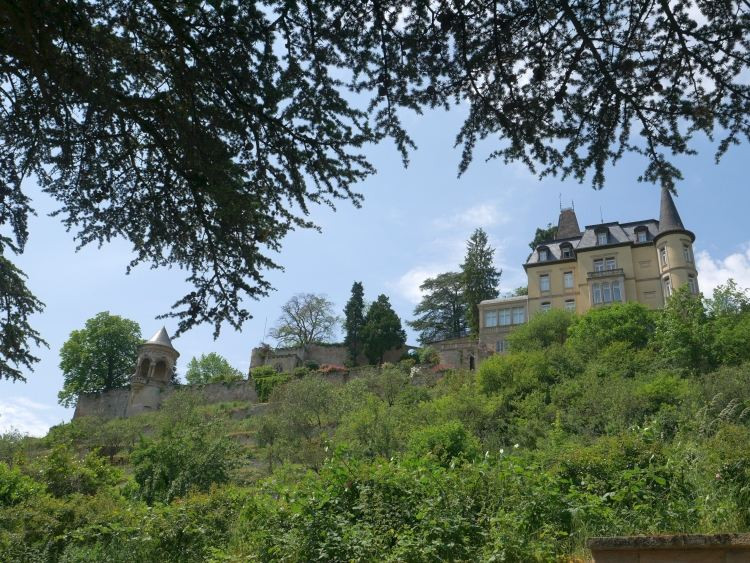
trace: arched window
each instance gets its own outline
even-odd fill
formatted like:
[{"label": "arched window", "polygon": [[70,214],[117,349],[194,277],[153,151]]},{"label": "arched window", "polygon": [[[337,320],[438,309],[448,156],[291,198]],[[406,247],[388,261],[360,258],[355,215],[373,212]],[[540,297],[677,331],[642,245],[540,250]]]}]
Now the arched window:
[{"label": "arched window", "polygon": [[168,378],[166,374],[167,370],[167,363],[163,360],[161,360],[156,363],[153,378],[158,381],[166,381]]},{"label": "arched window", "polygon": [[138,369],[138,375],[137,373],[139,379],[146,380],[148,377],[151,364],[150,360],[148,358],[144,358],[141,362]]}]

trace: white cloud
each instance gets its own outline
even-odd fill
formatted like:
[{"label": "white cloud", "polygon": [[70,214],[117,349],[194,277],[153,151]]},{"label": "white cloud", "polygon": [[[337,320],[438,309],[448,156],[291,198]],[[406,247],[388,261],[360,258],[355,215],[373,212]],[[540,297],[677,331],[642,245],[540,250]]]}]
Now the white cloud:
[{"label": "white cloud", "polygon": [[499,211],[497,203],[481,203],[464,210],[452,216],[452,217],[435,220],[435,225],[442,228],[486,228],[507,222],[510,218]]},{"label": "white cloud", "polygon": [[51,421],[51,416],[49,412],[52,408],[47,405],[41,404],[22,397],[13,397],[0,401],[0,433],[7,432],[12,429],[16,429],[22,433],[34,436],[44,436],[52,425],[57,423]]},{"label": "white cloud", "polygon": [[411,269],[401,276],[397,281],[386,284],[403,298],[412,303],[417,304],[421,300],[422,294],[419,287],[426,279],[451,270],[450,266],[440,265],[431,265],[427,266],[418,266]]},{"label": "white cloud", "polygon": [[722,259],[718,259],[711,256],[708,251],[702,251],[697,254],[697,267],[700,286],[704,295],[710,295],[715,287],[725,283],[730,278],[734,279],[741,288],[750,288],[750,242],[743,245],[743,250],[731,254]]}]

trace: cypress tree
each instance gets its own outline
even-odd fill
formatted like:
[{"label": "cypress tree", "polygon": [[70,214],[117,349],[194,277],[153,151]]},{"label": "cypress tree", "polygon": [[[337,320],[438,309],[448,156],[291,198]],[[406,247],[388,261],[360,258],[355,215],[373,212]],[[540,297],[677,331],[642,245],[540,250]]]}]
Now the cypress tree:
[{"label": "cypress tree", "polygon": [[368,310],[362,332],[363,351],[371,364],[382,363],[385,351],[404,346],[406,339],[406,334],[402,327],[400,319],[392,308],[387,296],[381,294]]},{"label": "cypress tree", "polygon": [[345,318],[344,322],[345,336],[344,342],[349,352],[350,361],[356,365],[358,355],[362,350],[362,331],[365,321],[364,291],[362,282],[354,282],[351,291],[351,296],[346,305],[344,310]]}]

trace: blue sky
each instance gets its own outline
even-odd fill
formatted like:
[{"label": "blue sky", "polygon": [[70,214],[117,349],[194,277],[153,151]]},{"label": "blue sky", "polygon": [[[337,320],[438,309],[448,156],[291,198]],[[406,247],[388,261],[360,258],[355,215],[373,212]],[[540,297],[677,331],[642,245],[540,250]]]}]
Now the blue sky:
[{"label": "blue sky", "polygon": [[[452,146],[463,115],[459,108],[449,113],[438,111],[408,117],[408,127],[418,146],[405,170],[395,149],[387,144],[367,148],[367,154],[379,171],[359,186],[366,199],[361,210],[342,202],[335,213],[325,206],[312,210],[312,217],[322,228],[322,232],[300,231],[287,236],[277,260],[286,270],[267,273],[276,290],[261,301],[247,303],[254,316],[239,333],[226,327],[216,341],[209,326],[198,327],[173,342],[181,354],[177,368],[182,370],[192,356],[217,351],[244,372],[248,367],[251,348],[263,340],[264,330],[276,321],[280,306],[296,292],[324,293],[342,311],[353,281],[363,281],[368,300],[386,292],[402,320],[408,320],[419,297],[418,286],[428,276],[457,268],[463,257],[465,241],[476,226],[486,229],[496,250],[496,265],[503,269],[500,291],[508,291],[526,282],[521,265],[529,252],[528,243],[537,227],[558,221],[560,195],[565,206],[574,201],[580,226],[599,222],[600,214],[606,222],[658,218],[659,191],[656,186],[635,181],[645,165],[641,158],[627,157],[609,172],[605,189],[596,192],[588,185],[551,178],[540,181],[520,164],[506,165],[499,161],[484,162],[492,143],[479,144],[473,165],[461,179],[456,176],[460,152]],[[181,271],[140,267],[126,277],[125,268],[132,255],[128,243],[119,240],[102,248],[90,247],[77,252],[72,237],[56,219],[46,216],[56,205],[40,193],[32,178],[26,186],[39,214],[31,220],[29,245],[17,263],[29,276],[29,287],[48,307],[33,320],[51,348],[37,351],[41,359],[25,383],[0,382],[0,431],[12,427],[37,436],[45,433],[49,426],[71,419],[72,411],[56,404],[63,379],[58,366],[58,351],[72,330],[81,328],[87,319],[104,310],[138,321],[146,339],[163,325],[155,317],[188,291]],[[704,292],[732,276],[744,287],[750,286],[750,233],[747,216],[750,200],[747,184],[747,145],[736,147],[716,166],[711,144],[699,143],[699,156],[679,160],[686,179],[680,183],[676,203],[687,229],[695,231],[700,285]],[[166,322],[171,334],[174,323]]]}]

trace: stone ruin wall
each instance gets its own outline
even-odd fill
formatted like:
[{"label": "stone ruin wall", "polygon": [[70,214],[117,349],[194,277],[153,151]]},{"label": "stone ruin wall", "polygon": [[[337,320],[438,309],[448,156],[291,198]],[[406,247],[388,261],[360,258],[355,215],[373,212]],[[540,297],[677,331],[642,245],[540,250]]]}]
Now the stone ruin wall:
[{"label": "stone ruin wall", "polygon": [[[191,385],[169,385],[159,391],[159,404],[177,390],[188,390],[198,392],[206,404],[237,401],[257,403],[258,399],[253,381],[240,381],[240,382]],[[107,419],[125,417],[130,396],[130,388],[126,387],[100,393],[84,394],[79,397],[74,414],[72,419],[88,416],[95,416]]]},{"label": "stone ruin wall", "polygon": [[[349,354],[347,348],[343,345],[313,345],[308,346],[307,354],[303,355],[302,347],[294,348],[281,348],[277,349],[260,347],[252,349],[250,369],[263,366],[271,366],[280,372],[290,372],[295,368],[303,365],[307,362],[314,362],[320,365],[327,364],[343,366],[349,361]],[[397,363],[411,347],[406,346],[388,351],[384,354],[384,362]],[[365,366],[368,362],[364,355],[360,354],[357,364]]]}]

